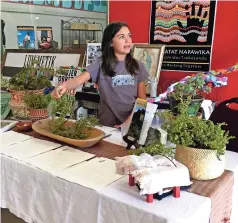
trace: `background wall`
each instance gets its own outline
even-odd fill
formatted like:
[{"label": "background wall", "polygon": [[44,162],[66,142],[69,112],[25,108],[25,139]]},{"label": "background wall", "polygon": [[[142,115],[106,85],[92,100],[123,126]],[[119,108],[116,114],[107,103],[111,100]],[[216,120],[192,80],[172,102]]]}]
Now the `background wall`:
[{"label": "background wall", "polygon": [[[87,18],[91,22],[101,23],[104,29],[107,23],[107,15],[106,10],[105,1],[98,1],[96,6],[93,1],[74,1],[74,10],[72,7],[72,1],[64,1],[60,7],[56,7],[58,1],[22,1],[26,3],[17,0],[13,1],[1,1],[1,17],[5,22],[5,30],[4,28],[6,39],[6,49],[18,49],[17,40],[17,26],[47,26],[53,28],[53,39],[59,43],[59,48],[61,45],[61,20],[68,20],[72,17],[82,17]],[[36,4],[32,4],[35,2]]]},{"label": "background wall", "polygon": [[[238,27],[237,23],[238,19],[238,1],[225,1],[219,0],[217,3],[216,19],[215,24],[213,44],[211,69],[219,69],[226,68],[235,64],[238,60]],[[111,0],[109,3],[109,22],[116,21],[123,21],[129,24],[132,33],[133,43],[149,43],[150,15],[151,1],[117,1]],[[214,89],[210,97],[211,99],[218,100],[224,100],[231,97],[236,96],[238,97],[238,72],[228,76],[228,86],[219,89]],[[161,71],[158,93],[165,90],[171,82],[175,82],[192,73],[187,72]]]}]

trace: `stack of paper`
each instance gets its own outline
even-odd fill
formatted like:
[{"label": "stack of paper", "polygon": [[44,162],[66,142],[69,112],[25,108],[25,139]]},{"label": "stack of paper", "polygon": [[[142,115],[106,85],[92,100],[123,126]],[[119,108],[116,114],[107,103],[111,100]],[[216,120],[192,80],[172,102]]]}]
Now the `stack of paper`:
[{"label": "stack of paper", "polygon": [[46,152],[52,150],[61,146],[60,144],[55,143],[48,141],[38,139],[34,138],[31,138],[31,139],[8,146],[3,147],[1,153],[19,160],[23,160]]},{"label": "stack of paper", "polygon": [[82,186],[96,190],[99,190],[103,188],[109,184],[123,177],[123,176],[116,174],[116,168],[115,161],[113,160],[108,159],[104,158],[94,158],[94,159],[75,165],[57,173],[58,178],[59,177],[78,184],[82,185]]},{"label": "stack of paper", "polygon": [[65,146],[58,149],[30,158],[25,161],[31,165],[50,173],[54,174],[58,171],[84,161],[94,157],[96,155],[88,153],[72,148],[72,147]]},{"label": "stack of paper", "polygon": [[1,133],[1,145],[3,149],[6,146],[12,145],[18,143],[32,138],[33,137],[23,134],[12,131],[8,131],[8,132]]}]

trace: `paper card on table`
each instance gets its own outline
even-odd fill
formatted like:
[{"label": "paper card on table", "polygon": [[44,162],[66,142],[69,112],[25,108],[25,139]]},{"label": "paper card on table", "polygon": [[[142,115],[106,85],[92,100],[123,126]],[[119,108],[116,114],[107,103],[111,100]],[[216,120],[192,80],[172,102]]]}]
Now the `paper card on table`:
[{"label": "paper card on table", "polygon": [[115,161],[113,160],[108,159],[104,158],[94,158],[94,159],[75,165],[57,173],[57,176],[64,179],[68,180],[68,181],[76,183],[88,188],[90,188],[94,190],[99,190],[103,188],[109,184],[117,180],[123,176],[116,174],[116,168]]},{"label": "paper card on table", "polygon": [[54,143],[49,141],[37,139],[35,138],[31,138],[31,139],[12,145],[3,147],[1,152],[6,155],[14,158],[19,160],[23,160],[46,152],[57,148],[61,146],[60,144]]},{"label": "paper card on table", "polygon": [[98,126],[95,128],[97,128],[105,132],[107,136],[108,135],[111,134],[110,136],[104,139],[104,141],[106,141],[110,143],[122,146],[126,146],[128,144],[122,139],[122,135],[120,129],[104,126],[100,127]]},{"label": "paper card on table", "polygon": [[53,174],[58,171],[74,165],[94,157],[96,155],[85,152],[73,148],[68,146],[65,146],[60,148],[31,158],[27,159],[27,163],[31,164],[31,165],[43,170],[47,172],[53,173]]},{"label": "paper card on table", "polygon": [[1,133],[1,144],[2,148],[6,146],[12,145],[32,138],[33,137],[23,134],[12,131],[6,131],[8,132]]}]

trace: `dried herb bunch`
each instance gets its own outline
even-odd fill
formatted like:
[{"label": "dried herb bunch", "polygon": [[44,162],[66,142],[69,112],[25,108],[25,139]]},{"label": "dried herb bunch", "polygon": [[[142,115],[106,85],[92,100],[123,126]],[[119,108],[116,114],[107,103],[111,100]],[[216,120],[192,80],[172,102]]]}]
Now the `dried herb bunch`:
[{"label": "dried herb bunch", "polygon": [[53,99],[52,106],[52,119],[49,125],[49,130],[54,134],[69,138],[76,139],[85,139],[89,137],[91,133],[91,129],[95,126],[99,124],[97,119],[93,116],[85,117],[79,119],[81,120],[74,121],[67,119],[66,116],[70,117],[71,116],[73,115],[73,109],[74,97],[64,94],[60,99],[54,100]]}]

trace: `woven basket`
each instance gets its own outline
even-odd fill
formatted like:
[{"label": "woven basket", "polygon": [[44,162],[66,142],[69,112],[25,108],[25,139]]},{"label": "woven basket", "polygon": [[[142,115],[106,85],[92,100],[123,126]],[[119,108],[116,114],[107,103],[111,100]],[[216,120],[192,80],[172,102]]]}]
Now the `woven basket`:
[{"label": "woven basket", "polygon": [[29,116],[30,120],[34,121],[38,121],[39,120],[48,118],[49,116],[47,108],[43,108],[45,109],[29,109]]},{"label": "woven basket", "polygon": [[175,159],[186,166],[189,170],[190,176],[192,179],[201,180],[209,180],[214,179],[220,176],[221,176],[224,171],[225,167],[225,156],[220,156],[220,161],[217,156],[217,152],[215,150],[199,149],[177,145],[176,148],[176,152]]},{"label": "woven basket", "polygon": [[22,91],[10,90],[10,92],[12,96],[9,104],[12,110],[14,116],[20,118],[28,118],[29,114],[28,108],[27,107],[24,101],[24,96],[26,93],[39,94],[43,94],[44,90],[42,89],[40,90],[32,90]]}]

